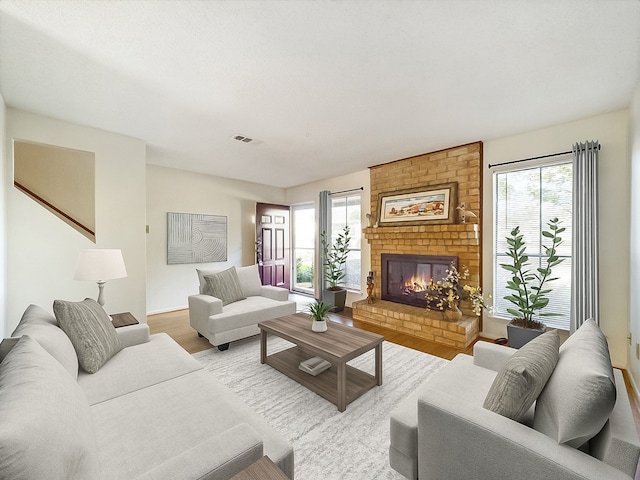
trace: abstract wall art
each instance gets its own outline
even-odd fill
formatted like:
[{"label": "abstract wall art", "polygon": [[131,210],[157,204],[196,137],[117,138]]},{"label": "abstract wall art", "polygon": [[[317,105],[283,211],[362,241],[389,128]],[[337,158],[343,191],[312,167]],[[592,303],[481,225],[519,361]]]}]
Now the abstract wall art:
[{"label": "abstract wall art", "polygon": [[203,263],[212,262],[223,262],[227,260],[227,216],[167,212],[167,264]]}]

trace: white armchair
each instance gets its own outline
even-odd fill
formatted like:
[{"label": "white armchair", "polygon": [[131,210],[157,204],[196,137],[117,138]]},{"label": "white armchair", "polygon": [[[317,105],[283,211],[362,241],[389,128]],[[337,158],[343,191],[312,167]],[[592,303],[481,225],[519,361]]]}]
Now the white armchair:
[{"label": "white armchair", "polygon": [[259,334],[258,322],[292,314],[296,312],[296,302],[287,300],[289,292],[285,289],[271,286],[261,285],[257,265],[236,268],[239,283],[243,293],[246,298],[223,305],[223,300],[207,294],[207,287],[206,276],[218,272],[213,270],[197,270],[200,283],[200,294],[189,296],[189,313],[190,325],[197,331],[199,335],[207,338],[212,345],[217,346],[219,350],[227,350],[230,342],[251,336]]},{"label": "white armchair", "polygon": [[[515,478],[528,479],[550,478],[557,479],[633,479],[640,453],[640,445],[622,373],[613,369],[617,399],[603,429],[581,448],[574,448],[532,428],[534,421],[534,406],[520,423],[482,407],[483,402],[497,374],[517,350],[484,342],[475,344],[473,357],[461,354],[431,377],[412,395],[403,400],[391,414],[390,465],[408,479],[457,479],[466,478],[504,480]],[[580,367],[580,362],[570,361],[561,348],[559,365],[568,361],[570,366],[561,368],[572,376]]]}]

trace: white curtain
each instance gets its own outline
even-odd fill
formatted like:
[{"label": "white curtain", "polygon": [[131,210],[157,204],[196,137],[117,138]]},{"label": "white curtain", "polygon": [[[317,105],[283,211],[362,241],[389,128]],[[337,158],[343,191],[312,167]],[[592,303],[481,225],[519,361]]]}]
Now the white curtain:
[{"label": "white curtain", "polygon": [[330,202],[330,196],[331,192],[326,190],[319,193],[319,210],[318,214],[319,218],[319,226],[318,237],[319,245],[317,257],[318,259],[317,264],[317,287],[319,287],[319,292],[317,292],[316,298],[322,300],[323,292],[325,285],[325,268],[324,266],[325,260],[322,253],[321,238],[322,233],[325,232],[330,236],[331,215]]},{"label": "white curtain", "polygon": [[572,301],[570,333],[575,332],[587,319],[592,318],[599,324],[598,246],[598,201],[597,172],[598,154],[600,146],[597,140],[583,143],[576,143],[573,147],[573,204]]}]

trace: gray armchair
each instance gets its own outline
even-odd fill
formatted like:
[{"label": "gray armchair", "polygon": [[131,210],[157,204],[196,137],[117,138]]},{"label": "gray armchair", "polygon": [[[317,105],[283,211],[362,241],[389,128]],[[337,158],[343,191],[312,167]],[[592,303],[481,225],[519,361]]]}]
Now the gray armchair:
[{"label": "gray armchair", "polygon": [[[617,399],[605,425],[599,433],[579,449],[565,444],[560,444],[553,438],[532,428],[535,408],[531,408],[522,422],[515,421],[484,408],[483,403],[497,373],[517,350],[485,342],[475,344],[473,357],[461,354],[426,381],[411,397],[407,398],[391,413],[390,438],[390,464],[397,471],[409,479],[434,480],[471,478],[492,480],[529,479],[633,479],[640,454],[640,445],[622,373],[618,370],[614,370]],[[562,348],[559,362],[563,361]]]}]

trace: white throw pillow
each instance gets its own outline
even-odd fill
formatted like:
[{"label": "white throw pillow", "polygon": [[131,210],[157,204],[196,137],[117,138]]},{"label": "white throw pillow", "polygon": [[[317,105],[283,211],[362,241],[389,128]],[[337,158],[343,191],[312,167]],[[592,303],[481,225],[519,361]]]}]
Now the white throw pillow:
[{"label": "white throw pillow", "polygon": [[536,400],[548,381],[558,361],[560,340],[557,330],[552,330],[541,335],[530,341],[515,353],[507,362],[495,378],[484,402],[484,408],[514,420],[520,421]]},{"label": "white throw pillow", "polygon": [[241,287],[245,296],[260,296],[262,292],[262,286],[258,270],[258,266],[256,264],[249,266],[236,268],[236,270]]},{"label": "white throw pillow", "polygon": [[83,480],[97,478],[99,473],[96,439],[88,403],[81,389],[64,368],[35,340],[25,334],[15,345],[0,364],[0,444],[2,451],[0,458],[0,478],[18,480],[46,479],[51,480]]},{"label": "white throw pillow", "polygon": [[28,335],[37,341],[50,354],[63,365],[74,379],[77,379],[78,373],[78,359],[74,347],[66,333],[60,328],[54,316],[42,308],[36,305],[30,305],[24,313],[18,325],[11,335],[13,337],[20,337],[23,335]]},{"label": "white throw pillow", "polygon": [[560,347],[558,364],[538,399],[536,405],[533,428],[553,438],[560,444],[565,444],[578,448],[598,433],[608,420],[616,401],[616,387],[606,338],[593,320],[588,320]]}]

